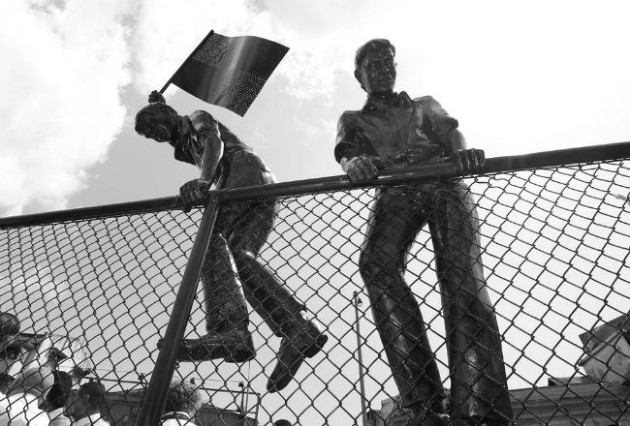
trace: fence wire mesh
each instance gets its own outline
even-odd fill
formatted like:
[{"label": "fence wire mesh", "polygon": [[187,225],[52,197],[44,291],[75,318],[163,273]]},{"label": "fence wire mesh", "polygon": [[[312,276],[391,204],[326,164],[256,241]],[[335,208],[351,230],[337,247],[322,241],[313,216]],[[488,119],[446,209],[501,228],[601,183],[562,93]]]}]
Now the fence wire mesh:
[{"label": "fence wire mesh", "polygon": [[[515,424],[625,424],[630,391],[622,383],[629,378],[630,352],[627,316],[630,309],[628,258],[630,243],[630,161],[622,160],[487,175],[464,179],[476,201],[483,273],[497,320]],[[75,389],[90,379],[102,382],[106,390],[101,412],[113,424],[135,424],[146,385],[154,372],[159,341],[163,336],[201,216],[200,208],[189,211],[173,210],[26,226],[6,226],[0,232],[0,310],[3,314],[0,390],[9,394],[22,372],[46,366],[72,375]],[[305,361],[289,384],[278,392],[267,392],[267,382],[277,362],[282,336],[249,305],[249,319],[256,356],[247,362],[179,361],[174,374],[200,387],[206,401],[196,420],[203,425],[251,424],[270,425],[282,418],[296,425],[407,425],[409,412],[404,409],[371,309],[371,303],[358,267],[375,188],[369,188],[277,198],[275,226],[257,257],[324,327],[328,340],[321,351]],[[431,235],[425,225],[411,247],[404,276],[420,307],[444,388],[452,388],[443,308]],[[185,338],[197,338],[206,333],[206,316],[211,314],[204,302],[203,286],[199,284]]]}]

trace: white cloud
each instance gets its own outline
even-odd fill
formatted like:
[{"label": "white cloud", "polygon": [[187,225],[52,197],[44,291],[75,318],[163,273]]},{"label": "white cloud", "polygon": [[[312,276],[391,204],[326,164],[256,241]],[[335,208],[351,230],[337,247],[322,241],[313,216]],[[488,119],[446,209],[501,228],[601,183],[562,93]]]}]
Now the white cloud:
[{"label": "white cloud", "polygon": [[126,69],[128,55],[125,44],[125,28],[121,19],[129,7],[124,0],[94,3],[77,0],[69,0],[59,6],[47,1],[29,2],[9,2],[4,7],[4,23],[0,28],[0,53],[4,59],[0,71],[0,76],[5,88],[0,101],[0,115],[4,118],[0,131],[0,214],[19,214],[26,206],[33,205],[45,210],[64,208],[68,196],[85,185],[86,169],[104,159],[109,145],[119,131],[125,111],[119,96],[119,88],[128,82],[129,74]]},{"label": "white cloud", "polygon": [[551,3],[541,0],[519,3],[490,0],[475,2],[452,0],[441,2],[402,0],[393,3],[374,0],[339,2],[332,0],[313,2],[297,2],[289,0],[267,0],[267,10],[301,51],[288,59],[284,69],[291,73],[289,93],[307,96],[334,92],[334,72],[351,73],[355,49],[369,39],[378,37],[389,38],[397,46],[398,90],[406,90],[413,96],[434,95],[458,118],[471,145],[486,149],[491,156],[506,155],[628,140],[630,133],[627,118],[630,114],[630,50],[629,3],[622,0],[615,0],[600,4],[585,0],[561,0]]},{"label": "white cloud", "polygon": [[[270,39],[288,46],[290,50],[271,78],[285,77],[287,81],[286,92],[295,97],[305,99],[324,94],[328,95],[334,92],[334,71],[340,66],[347,68],[341,59],[340,48],[350,44],[345,38],[338,39],[339,32],[316,31],[304,26],[325,20],[325,15],[331,12],[317,2],[256,2],[241,0],[222,1],[194,0],[187,1],[184,5],[167,0],[154,0],[140,9],[137,18],[137,25],[133,42],[138,72],[133,79],[141,93],[161,88],[196,45],[210,30],[228,36],[254,35]],[[170,22],[182,22],[186,25],[164,25],[166,16]],[[174,93],[177,88],[173,87],[166,91],[167,96]],[[352,28],[347,28],[347,33],[351,33]]]},{"label": "white cloud", "polygon": [[[0,101],[0,214],[19,214],[27,206],[35,211],[64,208],[70,195],[85,187],[90,167],[104,160],[109,147],[130,117],[120,99],[120,88],[131,82],[142,95],[162,86],[209,29],[230,36],[253,34],[280,42],[292,48],[271,79],[284,78],[286,92],[298,99],[336,96],[339,72],[351,75],[355,48],[372,37],[387,37],[398,46],[399,87],[415,95],[433,94],[459,119],[471,144],[489,150],[493,156],[550,148],[549,143],[579,144],[611,142],[628,139],[627,117],[630,113],[630,84],[626,76],[630,70],[628,7],[626,0],[612,0],[603,5],[581,0],[560,0],[551,4],[541,0],[509,5],[499,0],[437,2],[401,0],[393,4],[381,1],[211,0],[107,0],[102,2],[35,0],[8,2],[3,10],[6,22],[0,28],[0,77],[6,86]],[[536,130],[531,126],[535,114]]]},{"label": "white cloud", "polygon": [[[189,0],[185,2],[174,2],[169,0],[144,1],[135,14],[136,24],[131,43],[138,72],[134,76],[134,83],[142,93],[161,88],[190,53],[210,30],[228,36],[233,36],[249,34],[273,38],[274,32],[268,15],[254,7],[248,1],[238,0],[223,1],[219,0]],[[172,93],[174,86],[166,94]]]}]

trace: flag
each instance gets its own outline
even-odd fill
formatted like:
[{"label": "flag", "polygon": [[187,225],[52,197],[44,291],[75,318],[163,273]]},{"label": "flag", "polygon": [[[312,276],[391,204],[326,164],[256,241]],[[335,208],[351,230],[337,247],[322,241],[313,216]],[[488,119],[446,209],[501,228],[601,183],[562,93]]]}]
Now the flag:
[{"label": "flag", "polygon": [[285,46],[263,38],[252,36],[228,37],[212,32],[208,35],[180,67],[169,81],[194,96],[211,104],[221,106],[243,116],[260,92],[267,80],[289,49]]}]

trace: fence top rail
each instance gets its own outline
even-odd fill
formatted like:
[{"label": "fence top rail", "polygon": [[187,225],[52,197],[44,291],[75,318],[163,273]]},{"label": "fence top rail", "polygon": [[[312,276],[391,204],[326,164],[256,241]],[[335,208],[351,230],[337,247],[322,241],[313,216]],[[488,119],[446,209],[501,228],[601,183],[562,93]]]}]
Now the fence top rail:
[{"label": "fence top rail", "polygon": [[[420,181],[432,178],[453,178],[459,176],[455,167],[451,162],[411,166],[403,170],[397,169],[384,169],[376,179],[359,183],[350,182],[346,175],[341,175],[294,181],[244,188],[210,191],[210,195],[220,202],[229,202],[246,200],[254,198],[264,198],[301,195],[370,187],[414,181]],[[630,142],[623,142],[541,152],[521,155],[489,158],[479,175],[549,167],[556,167],[600,161],[609,161],[630,158]],[[190,210],[178,196],[174,196],[147,200],[49,212],[0,218],[0,229],[4,229],[99,218],[148,213],[165,210]]]}]

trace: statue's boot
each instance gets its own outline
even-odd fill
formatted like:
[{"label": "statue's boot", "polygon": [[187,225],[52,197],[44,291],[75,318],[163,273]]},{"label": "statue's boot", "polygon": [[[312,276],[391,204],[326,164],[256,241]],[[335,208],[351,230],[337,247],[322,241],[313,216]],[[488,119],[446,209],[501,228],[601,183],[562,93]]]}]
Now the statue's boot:
[{"label": "statue's boot", "polygon": [[291,381],[306,358],[310,358],[317,354],[323,348],[329,337],[323,333],[323,327],[319,322],[314,319],[308,319],[304,312],[298,312],[293,319],[283,330],[283,338],[277,356],[277,363],[271,375],[267,384],[267,390],[270,392],[276,392],[285,388]]},{"label": "statue's boot", "polygon": [[244,287],[245,295],[253,309],[259,314],[275,335],[282,338],[279,350],[277,354],[277,363],[267,383],[267,391],[276,392],[281,390],[289,384],[306,358],[312,357],[320,351],[329,338],[323,332],[324,328],[319,322],[306,316],[304,305],[289,291],[287,286],[280,282],[269,268],[260,262],[252,250],[242,250],[234,249],[234,256],[241,281]]},{"label": "statue's boot", "polygon": [[[251,334],[247,328],[241,329],[235,328],[221,332],[215,330],[211,330],[205,335],[197,339],[183,339],[179,349],[177,359],[181,361],[206,361],[218,359],[225,359],[226,362],[237,363],[248,361],[254,358],[256,354],[252,339]],[[163,339],[159,339],[157,347],[163,349]]]},{"label": "statue's boot", "polygon": [[[213,294],[207,291],[212,296],[206,299],[206,334],[197,339],[183,339],[180,347],[178,359],[184,361],[205,361],[219,359],[225,359],[226,362],[237,363],[248,361],[255,357],[256,353],[253,343],[251,334],[248,329],[249,319],[244,297],[240,289],[232,285],[226,290],[225,284],[221,290],[217,284]],[[227,298],[225,293],[231,293]]]},{"label": "statue's boot", "polygon": [[184,361],[204,361],[218,359],[223,359],[227,362],[234,363],[238,363],[248,361],[254,358],[256,354],[250,331],[246,329],[231,329],[224,332],[211,331],[198,339],[184,339],[181,344],[178,356],[178,359]]}]

